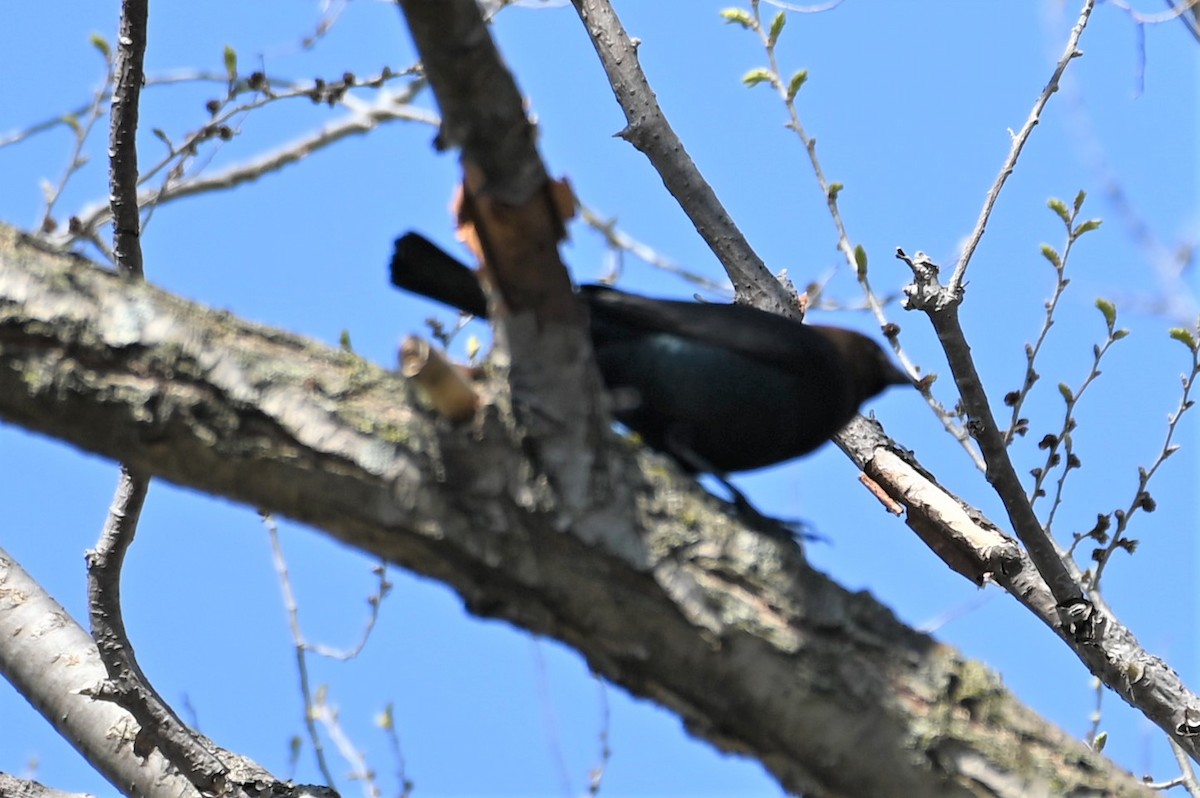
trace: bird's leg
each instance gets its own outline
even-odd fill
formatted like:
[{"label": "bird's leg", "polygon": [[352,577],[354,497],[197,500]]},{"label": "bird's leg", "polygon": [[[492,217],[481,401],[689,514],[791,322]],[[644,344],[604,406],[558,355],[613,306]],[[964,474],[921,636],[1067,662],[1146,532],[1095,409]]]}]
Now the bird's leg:
[{"label": "bird's leg", "polygon": [[713,473],[712,475],[730,494],[732,504],[740,516],[747,524],[769,536],[788,540],[797,543],[801,540],[820,541],[825,538],[810,531],[809,526],[803,519],[782,519],[766,515],[757,509],[740,490],[735,487],[723,474]]},{"label": "bird's leg", "polygon": [[669,433],[667,437],[667,447],[672,456],[686,468],[696,473],[709,473],[728,491],[732,504],[739,515],[747,524],[771,537],[787,540],[798,544],[800,539],[811,540],[821,540],[820,536],[815,535],[807,530],[807,524],[801,519],[779,519],[766,515],[755,508],[748,498],[720,472],[688,446],[679,440],[679,435]]}]

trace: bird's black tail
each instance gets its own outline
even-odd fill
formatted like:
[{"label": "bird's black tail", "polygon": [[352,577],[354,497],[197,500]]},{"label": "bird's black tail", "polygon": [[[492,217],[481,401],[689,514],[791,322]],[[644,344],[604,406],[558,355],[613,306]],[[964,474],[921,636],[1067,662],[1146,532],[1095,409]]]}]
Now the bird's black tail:
[{"label": "bird's black tail", "polygon": [[459,310],[483,318],[487,318],[487,300],[474,271],[419,234],[410,232],[396,240],[390,268],[392,286],[446,304]]}]

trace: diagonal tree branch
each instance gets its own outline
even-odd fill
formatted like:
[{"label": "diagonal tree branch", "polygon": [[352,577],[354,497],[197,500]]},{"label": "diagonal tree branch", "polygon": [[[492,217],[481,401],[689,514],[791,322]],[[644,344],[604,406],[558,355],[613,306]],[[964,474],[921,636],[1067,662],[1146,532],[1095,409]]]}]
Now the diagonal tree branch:
[{"label": "diagonal tree branch", "polygon": [[400,6],[422,60],[423,68],[443,115],[438,146],[460,148],[463,176],[459,207],[459,232],[475,249],[498,307],[493,316],[499,348],[509,355],[508,381],[515,432],[532,452],[535,463],[549,487],[538,499],[545,509],[558,516],[555,524],[593,530],[585,534],[597,539],[610,526],[629,526],[633,500],[599,444],[611,424],[602,405],[602,384],[592,356],[586,313],[572,292],[570,278],[557,250],[569,204],[561,201],[563,190],[552,183],[535,145],[535,133],[512,75],[502,61],[475,0],[401,0]]},{"label": "diagonal tree branch", "polygon": [[651,161],[672,196],[688,200],[681,203],[697,231],[724,266],[733,283],[739,299],[755,306],[793,317],[798,316],[795,303],[751,247],[733,221],[669,124],[638,63],[636,43],[629,38],[609,3],[595,0],[571,0],[588,32],[621,108],[626,113],[627,125],[618,135],[628,141]]},{"label": "diagonal tree branch", "polygon": [[714,501],[652,453],[633,461],[629,448],[610,438],[605,446],[637,501],[633,525],[611,524],[601,547],[581,538],[579,528],[556,529],[545,514],[516,498],[537,496],[537,472],[504,431],[496,408],[485,407],[474,427],[454,427],[422,409],[405,382],[354,356],[188,303],[147,285],[129,283],[76,257],[47,252],[9,229],[0,227],[0,417],[175,482],[310,523],[350,544],[454,587],[470,609],[558,639],[582,652],[596,672],[677,712],[692,731],[720,748],[758,757],[788,790],[861,795],[977,795],[980,778],[995,796],[1055,793],[1072,783],[1117,796],[1146,794],[1136,781],[1018,705],[988,670],[908,629],[867,595],[849,593],[808,568],[792,548],[736,526]]},{"label": "diagonal tree branch", "polygon": [[[0,672],[93,767],[126,795],[184,798],[203,795],[156,749],[139,750],[137,724],[131,715],[113,702],[94,700],[95,688],[108,677],[93,638],[5,551],[0,548],[0,640]],[[279,782],[249,758],[221,749],[203,737],[201,741],[220,758],[229,770],[223,794],[235,798],[270,795],[280,798],[337,798],[337,794],[325,788]],[[37,798],[72,798],[76,796],[45,790],[31,781],[22,783],[0,773],[0,796],[28,794]]]},{"label": "diagonal tree branch", "polygon": [[[1200,720],[1200,700],[1165,662],[1142,649],[1131,633],[1096,599],[1088,600],[1032,513],[1002,445],[996,447],[995,423],[957,321],[957,306],[962,297],[961,268],[948,289],[938,285],[935,270],[917,274],[913,285],[907,289],[909,308],[926,308],[944,346],[987,465],[987,476],[1001,497],[1018,536],[1029,551],[1018,556],[1019,567],[1004,568],[1011,541],[997,541],[990,524],[977,524],[966,534],[955,533],[950,520],[965,509],[970,517],[979,514],[945,491],[912,459],[892,456],[900,447],[860,416],[834,439],[875,484],[878,492],[908,511],[908,523],[951,567],[976,581],[995,580],[1064,639],[1089,670],[1196,757]],[[607,0],[572,0],[589,34],[629,123],[653,126],[630,141],[648,156],[670,190],[690,215],[704,209],[706,193],[691,183],[675,185],[671,176],[689,165],[682,147],[642,147],[641,140],[653,143],[676,141],[636,60],[636,50]],[[1016,159],[1067,65],[1078,55],[1077,45],[1095,3],[1084,0],[1080,17],[1072,31],[1064,53],[1022,132],[1016,137],[1009,162]],[[1013,163],[1006,163],[979,219],[979,236]],[[688,171],[697,182],[702,180],[698,172]],[[969,252],[960,263],[964,270]]]},{"label": "diagonal tree branch", "polygon": [[0,636],[5,642],[0,648],[0,673],[35,706],[96,770],[112,783],[149,796],[161,788],[179,796],[199,796],[199,792],[154,749],[143,758],[135,755],[131,743],[135,725],[131,716],[114,703],[95,700],[88,694],[108,677],[92,637],[5,552],[0,549]]}]

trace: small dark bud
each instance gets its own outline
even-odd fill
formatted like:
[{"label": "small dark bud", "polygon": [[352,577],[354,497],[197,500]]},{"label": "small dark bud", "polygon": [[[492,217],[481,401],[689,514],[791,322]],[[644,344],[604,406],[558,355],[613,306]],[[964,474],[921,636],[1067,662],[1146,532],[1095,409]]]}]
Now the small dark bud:
[{"label": "small dark bud", "polygon": [[1130,554],[1134,554],[1139,546],[1139,541],[1135,539],[1123,539],[1118,542],[1119,547],[1123,549]]},{"label": "small dark bud", "polygon": [[208,112],[211,116],[215,116],[219,112],[221,105],[220,101],[213,99],[206,102],[205,107]]},{"label": "small dark bud", "polygon": [[326,84],[324,80],[320,78],[316,78],[314,81],[314,87],[308,93],[309,98],[315,103],[322,102],[325,98],[325,92]]},{"label": "small dark bud", "polygon": [[217,129],[217,134],[220,139],[224,141],[229,141],[235,136],[230,126],[222,125]]},{"label": "small dark bud", "polygon": [[1067,469],[1075,469],[1081,467],[1081,460],[1073,453],[1068,455],[1067,464]]},{"label": "small dark bud", "polygon": [[889,340],[893,340],[898,336],[902,328],[897,324],[889,322],[882,327],[882,334]]},{"label": "small dark bud", "polygon": [[1151,513],[1155,511],[1157,507],[1156,501],[1152,498],[1148,492],[1142,490],[1139,494],[1134,505],[1149,513]]},{"label": "small dark bud", "polygon": [[1049,449],[1055,447],[1058,442],[1058,438],[1052,434],[1047,434],[1038,444],[1038,449]]},{"label": "small dark bud", "polygon": [[351,86],[355,85],[356,80],[356,76],[351,71],[347,71],[343,73],[342,80],[347,86]]},{"label": "small dark bud", "polygon": [[1102,544],[1106,543],[1108,539],[1107,531],[1111,524],[1110,518],[1105,514],[1098,514],[1095,526],[1084,536],[1093,539]]},{"label": "small dark bud", "polygon": [[1091,559],[1096,562],[1102,562],[1104,558],[1105,549],[1101,548],[1097,548],[1092,550],[1091,555]]},{"label": "small dark bud", "polygon": [[76,216],[71,216],[68,221],[68,231],[73,234],[78,234],[83,232],[83,225],[81,220]]},{"label": "small dark bud", "polygon": [[1043,468],[1038,467],[1031,469],[1030,474],[1036,479],[1040,479],[1043,472]]},{"label": "small dark bud", "polygon": [[252,72],[247,79],[247,84],[251,90],[262,90],[266,85],[266,75],[261,71]]},{"label": "small dark bud", "polygon": [[1048,462],[1048,467],[1054,467],[1058,465],[1061,461],[1061,455],[1056,452],[1049,457]]},{"label": "small dark bud", "polygon": [[1011,391],[1006,393],[1003,400],[1004,404],[1009,407],[1015,406],[1020,396],[1019,391]]}]

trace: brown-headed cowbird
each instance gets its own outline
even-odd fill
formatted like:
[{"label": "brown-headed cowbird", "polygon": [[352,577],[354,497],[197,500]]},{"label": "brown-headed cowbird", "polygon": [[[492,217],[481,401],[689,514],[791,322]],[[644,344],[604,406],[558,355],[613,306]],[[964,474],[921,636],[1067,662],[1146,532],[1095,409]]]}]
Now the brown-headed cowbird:
[{"label": "brown-headed cowbird", "polygon": [[[745,305],[652,299],[597,285],[584,285],[578,294],[589,310],[593,348],[602,378],[613,397],[613,416],[657,450],[670,454],[688,471],[721,474],[761,468],[812,452],[848,423],[863,402],[895,384],[912,384],[875,341],[857,332],[835,327],[805,324]],[[487,301],[473,271],[418,234],[410,233],[397,240],[391,268],[392,284],[480,317],[487,316]]]}]

